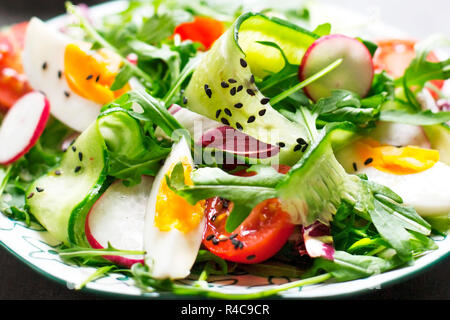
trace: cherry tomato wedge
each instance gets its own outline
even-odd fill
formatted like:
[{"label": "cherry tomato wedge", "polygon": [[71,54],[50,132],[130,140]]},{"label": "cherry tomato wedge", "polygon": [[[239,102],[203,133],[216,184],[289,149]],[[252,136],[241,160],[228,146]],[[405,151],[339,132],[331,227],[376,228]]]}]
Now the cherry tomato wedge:
[{"label": "cherry tomato wedge", "polygon": [[[204,232],[203,239],[203,245],[214,254],[226,260],[234,262],[248,264],[261,262],[270,258],[278,252],[286,242],[294,230],[295,225],[291,223],[289,214],[282,210],[280,202],[276,199],[269,199],[262,202],[255,207],[243,223],[231,234],[225,231],[225,226],[227,218],[233,207],[233,203],[219,197],[215,197],[207,200],[205,210],[207,217],[207,225]],[[236,173],[236,175],[247,176],[251,175],[244,171]],[[280,171],[288,170],[284,166]]]},{"label": "cherry tomato wedge", "polygon": [[[406,69],[414,58],[416,54],[414,47],[417,41],[404,39],[385,39],[377,42],[378,47],[376,51],[373,60],[376,73],[385,70],[390,75],[395,78],[401,77],[404,73]],[[444,80],[434,80],[430,82],[439,89],[443,88]],[[438,62],[439,60],[433,52],[430,52],[429,56],[427,57],[429,62]],[[436,98],[438,97],[435,91],[430,90],[431,94]]]},{"label": "cherry tomato wedge", "polygon": [[24,22],[12,26],[6,29],[0,30],[0,108],[8,109],[20,98],[31,89],[23,72],[23,69],[21,61],[21,56],[24,45],[24,39],[26,28],[29,22]]},{"label": "cherry tomato wedge", "polygon": [[225,31],[225,25],[220,21],[208,17],[204,17],[196,16],[193,21],[180,24],[175,29],[174,34],[178,34],[182,40],[190,40],[194,42],[198,42],[202,44],[205,50],[208,50],[212,45]]}]

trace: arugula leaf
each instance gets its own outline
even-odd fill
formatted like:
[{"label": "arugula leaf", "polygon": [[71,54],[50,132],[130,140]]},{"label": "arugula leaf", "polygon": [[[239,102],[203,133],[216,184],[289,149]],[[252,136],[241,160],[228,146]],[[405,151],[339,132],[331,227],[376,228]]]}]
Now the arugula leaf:
[{"label": "arugula leaf", "polygon": [[380,94],[384,92],[386,93],[386,99],[389,100],[393,100],[395,97],[395,88],[394,79],[390,76],[383,70],[383,71],[379,73],[375,73],[371,88],[368,94],[369,97],[375,95]]},{"label": "arugula leaf", "polygon": [[351,122],[359,126],[369,126],[379,119],[378,118],[382,104],[385,100],[385,96],[384,92],[361,100],[355,93],[345,90],[334,90],[331,96],[326,98],[321,98],[313,107],[312,111],[317,114],[319,119],[326,122],[341,122],[346,121]]},{"label": "arugula leaf", "polygon": [[156,124],[163,130],[165,134],[172,138],[172,140],[177,141],[176,136],[189,135],[183,127],[183,126],[179,124],[177,120],[171,115],[162,102],[153,97],[144,90],[142,89],[137,89],[127,94],[129,101],[138,103],[142,108],[144,112],[127,111],[131,116],[139,120],[147,121]]},{"label": "arugula leaf", "polygon": [[116,76],[113,83],[110,88],[110,90],[114,91],[122,89],[129,81],[132,77],[134,75],[133,70],[128,66],[130,65],[126,65],[121,68],[119,72]]},{"label": "arugula leaf", "polygon": [[378,45],[376,43],[360,38],[356,38],[364,44],[369,51],[372,57],[373,57],[375,53],[378,48]]},{"label": "arugula leaf", "polygon": [[379,202],[375,201],[375,205],[373,210],[369,210],[370,217],[375,226],[377,230],[381,235],[396,251],[399,256],[402,260],[407,261],[412,259],[412,255],[410,243],[410,235],[396,219],[392,219],[392,217],[390,214]]},{"label": "arugula leaf", "polygon": [[[161,161],[165,159],[170,152],[170,148],[160,145],[155,138],[145,134],[140,122],[129,115],[127,110],[119,107],[105,110],[98,118],[100,131],[105,141],[109,156],[108,175],[123,180],[128,185],[133,185],[139,183],[142,175],[150,175],[155,176],[160,167]],[[128,101],[124,100],[125,105],[128,105]]]},{"label": "arugula leaf", "polygon": [[136,37],[146,43],[157,43],[167,38],[172,35],[177,23],[171,15],[165,14],[160,15],[155,15],[144,20],[143,24]]},{"label": "arugula leaf", "polygon": [[315,260],[312,268],[305,274],[305,278],[317,274],[321,271],[325,271],[331,274],[337,282],[348,281],[367,277],[387,271],[395,267],[397,265],[393,262],[378,257],[359,255],[352,255],[343,251],[335,251],[334,258],[332,261],[327,259],[321,258]]},{"label": "arugula leaf", "polygon": [[147,64],[156,60],[163,61],[168,70],[168,75],[170,78],[169,84],[173,84],[177,79],[179,75],[181,67],[181,60],[180,56],[178,52],[174,51],[167,45],[163,44],[159,47],[153,46],[142,41],[134,40],[129,42],[129,46],[139,57],[138,61],[142,64]]},{"label": "arugula leaf", "polygon": [[450,111],[432,112],[431,110],[427,110],[413,113],[405,110],[394,110],[382,110],[380,113],[380,120],[388,122],[396,122],[414,125],[431,125],[444,123],[450,121]]},{"label": "arugula leaf", "polygon": [[276,197],[276,191],[273,187],[276,182],[278,175],[272,167],[272,169],[260,167],[255,168],[257,175],[248,178],[233,176],[217,168],[201,168],[192,172],[191,176],[194,186],[187,186],[184,182],[184,170],[182,164],[178,163],[174,168],[170,177],[166,175],[166,180],[169,187],[175,192],[184,198],[190,203],[194,205],[201,200],[217,196],[225,198],[233,202],[234,206],[227,220],[226,227],[227,232],[231,232],[237,228],[245,219],[250,213],[256,205],[267,199]]},{"label": "arugula leaf", "polygon": [[421,107],[415,96],[415,92],[420,91],[428,81],[435,80],[445,80],[450,78],[450,58],[444,61],[435,62],[431,62],[427,60],[429,54],[432,49],[439,46],[447,46],[450,44],[450,40],[443,36],[438,35],[429,38],[416,46],[416,56],[405,71],[403,76],[395,80],[396,84],[400,84],[403,86],[404,92],[408,102],[417,110],[421,110]]},{"label": "arugula leaf", "polygon": [[315,34],[319,35],[317,36],[322,36],[329,35],[331,31],[331,24],[329,23],[325,23],[318,25],[312,32]]}]

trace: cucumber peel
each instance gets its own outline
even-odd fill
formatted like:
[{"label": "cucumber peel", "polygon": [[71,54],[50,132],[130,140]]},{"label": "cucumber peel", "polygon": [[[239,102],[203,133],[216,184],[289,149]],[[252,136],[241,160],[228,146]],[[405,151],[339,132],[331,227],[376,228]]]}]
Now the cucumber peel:
[{"label": "cucumber peel", "polygon": [[72,146],[67,150],[58,166],[43,176],[39,178],[31,185],[26,193],[26,202],[30,211],[49,233],[59,240],[67,244],[73,242],[78,243],[83,241],[78,237],[80,225],[84,226],[84,218],[87,213],[86,208],[96,200],[99,195],[106,178],[108,159],[103,137],[100,132],[98,123],[94,122],[80,135]]},{"label": "cucumber peel", "polygon": [[[212,48],[205,54],[194,72],[185,92],[185,96],[187,100],[186,107],[191,110],[209,118],[214,119],[241,131],[264,143],[280,147],[278,157],[279,163],[291,165],[298,161],[304,152],[306,148],[299,148],[298,140],[308,142],[305,128],[300,124],[291,122],[271,106],[270,99],[266,97],[259,91],[254,82],[255,77],[263,77],[266,72],[275,72],[283,67],[284,59],[278,49],[261,44],[261,41],[274,41],[284,51],[289,63],[299,63],[301,57],[308,47],[318,36],[282,20],[266,17],[260,14],[246,13],[237,19],[232,27],[216,41]],[[259,55],[264,52],[264,57]]]}]

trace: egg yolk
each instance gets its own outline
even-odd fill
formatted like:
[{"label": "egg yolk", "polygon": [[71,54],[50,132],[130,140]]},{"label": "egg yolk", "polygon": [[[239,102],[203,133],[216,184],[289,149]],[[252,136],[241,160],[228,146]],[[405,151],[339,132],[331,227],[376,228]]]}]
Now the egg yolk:
[{"label": "egg yolk", "polygon": [[90,51],[75,44],[70,44],[66,46],[64,57],[65,76],[70,89],[77,94],[89,100],[94,101],[100,104],[107,104],[130,89],[128,85],[121,89],[116,91],[110,89],[119,71],[122,64],[121,58],[116,54],[105,49],[101,49],[97,51]]},{"label": "egg yolk", "polygon": [[415,146],[397,147],[386,145],[382,145],[377,141],[370,139],[364,139],[364,140],[357,142],[356,148],[359,155],[365,165],[372,166],[381,171],[399,175],[416,173],[424,171],[432,167],[435,163],[439,161],[439,152],[436,150],[419,148]]},{"label": "egg yolk", "polygon": [[[194,205],[189,204],[186,200],[171,190],[168,186],[165,179],[162,180],[157,196],[155,210],[155,216],[154,225],[161,231],[169,231],[175,228],[184,233],[194,230],[200,223],[204,215],[204,201],[201,201]],[[190,175],[192,168],[187,158],[183,158],[182,162],[185,174],[185,185],[193,185]],[[167,174],[171,173],[175,164],[175,162],[168,171]]]}]

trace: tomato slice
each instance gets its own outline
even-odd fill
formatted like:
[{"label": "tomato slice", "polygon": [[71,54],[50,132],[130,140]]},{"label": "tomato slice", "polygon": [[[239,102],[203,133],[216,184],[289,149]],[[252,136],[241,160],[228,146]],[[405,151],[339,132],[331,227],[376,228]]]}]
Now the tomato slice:
[{"label": "tomato slice", "polygon": [[8,109],[20,98],[31,90],[23,71],[21,60],[21,56],[24,46],[24,40],[26,29],[28,22],[24,22],[12,26],[6,29],[0,30],[0,107]]},{"label": "tomato slice", "polygon": [[174,34],[178,34],[183,41],[188,40],[201,43],[206,51],[212,46],[212,45],[225,31],[225,26],[223,22],[208,17],[204,17],[196,16],[193,21],[180,24],[175,29]]},{"label": "tomato slice", "polygon": [[[295,225],[291,223],[289,214],[282,210],[280,202],[276,199],[269,199],[262,202],[255,207],[246,219],[232,234],[225,231],[226,220],[233,207],[233,203],[219,197],[214,197],[206,201],[205,211],[207,216],[207,224],[203,236],[203,245],[214,254],[226,260],[234,262],[248,264],[261,262],[267,260],[278,252],[283,246],[294,231]],[[236,173],[236,175],[247,176],[251,175],[244,171]],[[283,167],[278,170],[284,173],[287,167]]]},{"label": "tomato slice", "polygon": [[[414,47],[416,43],[416,40],[400,39],[385,39],[377,42],[378,47],[376,51],[373,60],[376,73],[385,70],[390,75],[395,78],[403,76],[404,72],[416,55]],[[444,84],[444,80],[434,80],[430,81],[436,88],[441,89]],[[429,62],[438,62],[439,60],[433,52],[431,52],[427,58]],[[438,96],[436,92],[432,90],[430,92],[436,100]]]}]

